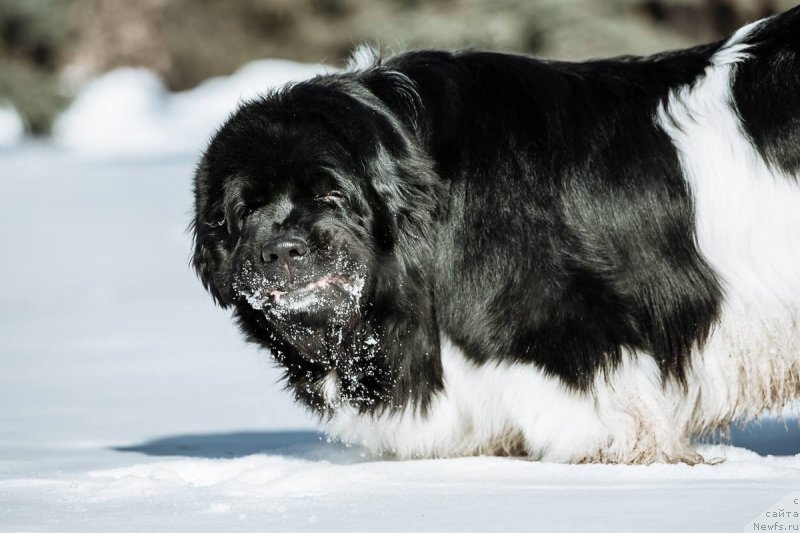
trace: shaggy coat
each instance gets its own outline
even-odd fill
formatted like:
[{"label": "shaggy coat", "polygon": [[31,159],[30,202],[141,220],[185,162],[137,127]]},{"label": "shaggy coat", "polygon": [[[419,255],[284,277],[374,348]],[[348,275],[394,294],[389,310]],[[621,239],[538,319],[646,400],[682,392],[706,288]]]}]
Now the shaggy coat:
[{"label": "shaggy coat", "polygon": [[362,50],[347,70],[296,83],[241,106],[214,136],[197,169],[194,266],[218,304],[231,308],[246,337],[269,350],[284,370],[288,387],[336,437],[404,457],[510,453],[548,461],[607,462],[700,461],[689,440],[785,404],[800,394],[800,7],[783,14],[751,24],[724,41],[649,57],[627,57],[571,63],[489,52],[414,51],[383,59]]}]

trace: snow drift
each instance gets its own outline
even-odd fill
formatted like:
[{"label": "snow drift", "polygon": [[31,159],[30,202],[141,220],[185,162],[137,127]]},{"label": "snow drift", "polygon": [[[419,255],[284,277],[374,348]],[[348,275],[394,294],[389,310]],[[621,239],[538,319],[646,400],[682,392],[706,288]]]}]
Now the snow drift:
[{"label": "snow drift", "polygon": [[68,109],[54,123],[53,138],[58,146],[88,155],[106,157],[145,157],[195,154],[202,150],[213,132],[240,103],[292,81],[299,81],[330,70],[326,66],[303,64],[280,60],[262,60],[248,64],[232,75],[208,80],[192,90],[179,93],[169,93],[156,75],[144,69],[123,68],[112,71],[92,81],[83,88]]},{"label": "snow drift", "polygon": [[0,100],[0,149],[9,149],[21,143],[25,133],[25,129],[24,124],[20,116],[12,104]]}]

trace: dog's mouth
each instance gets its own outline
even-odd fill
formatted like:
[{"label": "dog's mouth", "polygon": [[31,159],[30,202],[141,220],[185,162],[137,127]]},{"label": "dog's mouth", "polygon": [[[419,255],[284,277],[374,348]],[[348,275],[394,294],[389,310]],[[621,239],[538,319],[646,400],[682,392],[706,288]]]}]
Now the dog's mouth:
[{"label": "dog's mouth", "polygon": [[297,282],[279,287],[263,285],[253,290],[240,293],[254,309],[262,310],[278,317],[293,313],[311,313],[315,311],[346,309],[359,302],[364,285],[364,278],[360,276],[346,276],[338,274],[328,274],[303,282]]}]

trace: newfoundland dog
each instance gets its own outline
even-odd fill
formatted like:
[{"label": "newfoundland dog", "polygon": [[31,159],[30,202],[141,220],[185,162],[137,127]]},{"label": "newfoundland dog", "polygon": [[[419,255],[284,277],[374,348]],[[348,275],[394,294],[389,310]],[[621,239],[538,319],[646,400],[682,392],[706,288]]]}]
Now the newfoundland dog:
[{"label": "newfoundland dog", "polygon": [[552,462],[702,462],[690,440],[783,405],[800,395],[800,7],[781,15],[751,24],[724,41],[649,57],[628,57],[572,63],[480,51],[414,51],[386,58],[360,51],[347,69],[293,84],[242,105],[214,135],[196,170],[193,265],[218,305],[231,309],[248,339],[267,349],[284,371],[287,387],[336,437],[401,457],[438,457],[475,454],[514,454]]}]

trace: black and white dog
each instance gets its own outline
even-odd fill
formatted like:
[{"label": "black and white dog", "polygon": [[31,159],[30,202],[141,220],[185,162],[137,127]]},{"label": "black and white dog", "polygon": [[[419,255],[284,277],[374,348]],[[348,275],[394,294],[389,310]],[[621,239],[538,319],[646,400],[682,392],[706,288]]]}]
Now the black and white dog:
[{"label": "black and white dog", "polygon": [[384,59],[364,53],[346,70],[297,83],[241,106],[214,136],[197,169],[194,266],[218,304],[232,309],[247,338],[271,350],[296,398],[318,413],[328,432],[343,439],[403,457],[506,453],[562,462],[614,462],[699,461],[689,439],[781,406],[800,394],[800,8],[747,26],[725,41],[645,58],[631,57],[570,63],[488,52],[416,51]]}]

